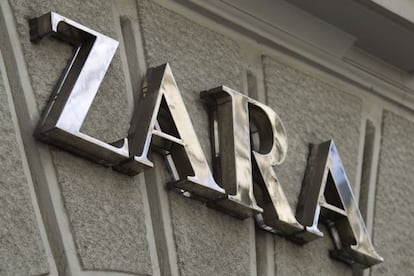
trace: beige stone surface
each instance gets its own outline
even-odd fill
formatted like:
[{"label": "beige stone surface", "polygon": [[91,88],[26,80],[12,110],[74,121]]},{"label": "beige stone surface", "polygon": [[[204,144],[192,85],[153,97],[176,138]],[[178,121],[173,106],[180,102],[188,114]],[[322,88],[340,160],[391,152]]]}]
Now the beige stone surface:
[{"label": "beige stone surface", "polygon": [[[278,177],[292,207],[295,210],[301,187],[302,181],[306,167],[308,154],[308,144],[313,143],[321,143],[330,139],[334,139],[348,176],[352,183],[355,178],[359,141],[359,132],[361,120],[361,99],[346,93],[339,88],[301,71],[300,69],[289,66],[265,56],[263,60],[268,105],[274,109],[280,116],[286,128],[289,146],[287,157],[284,163],[276,167]],[[277,275],[332,275],[336,273],[340,275],[351,275],[351,269],[337,261],[330,259],[327,251],[333,247],[328,234],[324,238],[308,244],[303,247],[299,247],[292,243],[278,238],[275,239],[275,248],[276,254],[275,258]]]},{"label": "beige stone surface", "polygon": [[[208,89],[224,84],[236,89],[240,89],[242,77],[241,60],[237,43],[157,5],[148,1],[139,1],[139,13],[148,67],[155,66],[169,62],[207,159],[211,161],[208,115],[205,108],[199,98],[199,92]],[[170,192],[169,196],[171,217],[177,253],[180,274],[189,276],[196,275],[251,275],[250,261],[249,226],[248,222],[236,219],[223,213],[210,209],[202,203]]]},{"label": "beige stone surface", "polygon": [[[77,251],[72,253],[78,256],[84,270],[119,271],[141,274],[151,274],[152,272],[147,239],[143,203],[139,178],[130,178],[52,147],[53,160],[62,193],[63,202],[68,216]],[[50,11],[56,12],[117,40],[115,26],[118,22],[114,15],[111,1],[30,1],[10,0],[17,26],[26,63],[39,110],[42,110],[58,79],[72,54],[72,46],[52,38],[44,38],[37,44],[30,43],[28,19],[39,16]],[[83,132],[104,141],[112,142],[126,136],[129,125],[126,85],[118,49],[82,128]]]},{"label": "beige stone surface", "polygon": [[384,258],[385,262],[374,267],[372,275],[408,275],[414,271],[414,236],[413,232],[414,226],[414,206],[413,202],[414,194],[414,187],[413,183],[414,175],[414,122],[407,119],[392,112],[385,111],[383,115],[383,123],[378,177],[378,181],[376,193],[376,207],[374,221],[374,228],[373,241],[377,251]]},{"label": "beige stone surface", "polygon": [[197,24],[177,14],[167,10],[149,1],[138,1],[140,19],[143,36],[147,67],[155,67],[168,62],[171,66],[175,78],[189,113],[207,160],[211,160],[208,114],[205,107],[201,102],[199,92],[222,85],[226,85],[236,90],[241,90],[242,78],[241,57],[237,43],[227,38]]},{"label": "beige stone surface", "polygon": [[[148,242],[148,227],[144,212],[145,207],[140,177],[128,177],[54,147],[49,146],[64,207],[77,252],[65,252],[79,259],[82,270],[137,275],[153,275]],[[362,107],[361,98],[350,94],[347,88],[322,80],[298,65],[289,65],[266,55],[262,60],[267,102],[280,116],[287,131],[289,147],[286,161],[275,169],[291,206],[295,210],[306,166],[309,144],[334,139],[352,185],[356,178]],[[133,10],[139,17],[147,67],[154,67],[169,62],[206,157],[211,167],[208,113],[199,96],[200,91],[222,85],[241,90],[244,70],[249,67],[245,57],[239,52],[242,44],[197,23],[195,16],[190,20],[149,0],[137,0],[138,10]],[[413,212],[414,122],[390,110],[383,113],[383,124],[379,165],[373,240],[375,248],[386,261],[372,269],[372,275],[407,275],[414,270]],[[183,276],[244,275],[255,275],[251,221],[237,219],[208,207],[202,202],[168,191],[167,209],[162,211],[170,216],[179,274]],[[22,162],[21,148],[19,148],[3,80],[0,73],[0,226],[0,275],[47,275],[50,270],[38,226]],[[51,38],[46,38],[36,44],[30,43],[28,20],[52,10],[119,41],[115,26],[118,22],[111,1],[8,0],[13,11],[31,84],[35,95],[37,108],[42,110],[73,51],[71,46]],[[127,91],[121,58],[118,50],[81,131],[102,140],[110,142],[126,136],[129,125]],[[333,243],[322,225],[325,237],[301,247],[275,235],[273,239],[274,249],[275,275],[352,275],[352,268],[328,256]],[[166,254],[159,249],[160,267]],[[259,256],[266,256],[265,248],[255,248],[264,251]],[[158,167],[154,170],[164,170],[167,176],[166,167]],[[166,219],[153,217],[159,223]],[[164,229],[154,232],[161,236]],[[170,224],[162,226],[169,230]]]},{"label": "beige stone surface", "polygon": [[29,183],[24,171],[22,160],[22,154],[17,141],[16,130],[12,120],[12,115],[7,94],[6,93],[5,85],[0,67],[0,139],[1,143],[0,150],[0,275],[42,275],[49,272],[49,267],[37,223],[29,190]]}]

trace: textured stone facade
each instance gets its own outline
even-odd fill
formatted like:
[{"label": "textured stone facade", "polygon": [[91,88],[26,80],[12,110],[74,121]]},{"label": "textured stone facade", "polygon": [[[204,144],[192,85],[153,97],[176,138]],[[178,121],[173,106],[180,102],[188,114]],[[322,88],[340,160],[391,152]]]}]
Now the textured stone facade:
[{"label": "textured stone facade", "polygon": [[382,138],[378,181],[374,231],[374,239],[379,251],[383,253],[383,257],[388,261],[374,268],[374,275],[404,274],[408,271],[413,271],[413,265],[410,261],[413,257],[413,251],[414,243],[411,230],[413,226],[411,200],[414,194],[411,172],[414,164],[414,143],[413,139],[414,123],[390,111],[384,111],[383,118]]},{"label": "textured stone facade", "polygon": [[[16,115],[10,93],[10,89],[4,79],[6,77],[3,66],[0,64],[0,132],[2,142],[0,150],[0,158],[1,162],[0,171],[0,207],[1,211],[0,218],[0,275],[41,275],[49,272],[48,266],[35,213],[29,186],[32,185],[30,177],[27,176],[28,171],[24,167],[24,153],[20,151],[19,144],[21,140],[16,124]],[[0,54],[0,62],[3,62]]]},{"label": "textured stone facade", "polygon": [[[309,145],[334,139],[355,192],[359,196],[361,167],[372,166],[363,162],[378,162],[378,182],[376,190],[360,189],[369,193],[376,193],[373,238],[374,246],[386,261],[371,270],[372,275],[403,275],[412,272],[413,246],[413,212],[414,122],[413,110],[408,110],[376,96],[354,84],[278,49],[266,49],[239,34],[230,33],[220,22],[208,21],[176,4],[163,1],[136,0],[102,1],[37,1],[5,0],[0,5],[0,147],[0,275],[201,275],[273,276],[278,275],[358,275],[362,272],[329,257],[333,243],[322,225],[325,237],[302,246],[257,228],[253,218],[242,220],[208,207],[205,203],[165,189],[171,178],[164,160],[158,156],[152,156],[155,167],[137,176],[130,177],[35,140],[32,134],[47,101],[73,52],[70,45],[52,38],[45,38],[35,44],[30,41],[28,19],[53,11],[121,42],[82,128],[82,132],[109,143],[127,136],[133,101],[140,91],[133,91],[146,69],[169,62],[207,161],[212,168],[209,119],[206,107],[200,99],[199,92],[223,85],[260,99],[277,112],[287,131],[289,147],[286,161],[275,169],[291,207],[295,210],[307,163]],[[376,135],[381,135],[378,161],[362,158],[366,141],[365,122],[373,110],[382,116],[376,122]]]}]

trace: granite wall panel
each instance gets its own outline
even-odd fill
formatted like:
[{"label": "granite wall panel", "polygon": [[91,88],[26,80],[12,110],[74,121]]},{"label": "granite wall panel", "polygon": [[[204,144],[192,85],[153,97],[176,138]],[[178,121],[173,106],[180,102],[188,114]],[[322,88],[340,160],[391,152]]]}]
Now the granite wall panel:
[{"label": "granite wall panel", "polygon": [[[342,90],[307,73],[301,69],[286,65],[270,57],[264,57],[263,62],[268,105],[278,113],[285,126],[289,143],[287,158],[281,165],[276,167],[276,171],[282,186],[293,209],[295,210],[301,187],[302,180],[305,172],[310,143],[317,144],[331,139],[335,141],[348,176],[351,181],[355,180],[359,142],[359,132],[361,121],[361,99],[351,95]],[[349,267],[337,261],[330,259],[328,251],[334,246],[325,230],[325,237],[301,247],[278,237],[275,238],[275,258],[277,275],[296,275],[300,274],[313,275],[351,275],[352,271]]]},{"label": "granite wall panel", "polygon": [[[51,146],[52,157],[61,191],[64,204],[70,223],[81,265],[84,270],[119,271],[140,274],[152,274],[146,230],[143,202],[139,178],[130,178],[109,169],[67,153]],[[45,38],[36,44],[30,42],[28,20],[51,11],[58,13],[119,41],[115,26],[119,23],[115,17],[111,1],[30,1],[10,0],[9,2],[13,10],[24,56],[39,110],[43,110],[45,104],[72,54],[73,48],[69,45],[52,38]],[[126,136],[129,124],[126,84],[118,49],[89,112],[81,131],[106,142],[112,142]]]},{"label": "granite wall panel", "polygon": [[414,174],[414,122],[407,119],[393,112],[385,111],[383,115],[383,123],[377,187],[376,194],[376,205],[374,221],[374,229],[373,238],[374,244],[384,259],[384,263],[374,266],[372,275],[407,275],[414,270],[414,265],[412,261],[414,258],[414,241],[412,231],[414,227],[414,222],[413,217],[414,207],[412,199],[414,198],[414,188],[413,184]]},{"label": "granite wall panel", "polygon": [[27,177],[23,167],[22,155],[21,148],[18,144],[18,138],[12,116],[12,112],[16,112],[11,107],[11,99],[8,97],[1,67],[0,68],[0,139],[1,143],[0,150],[0,275],[43,275],[49,273],[49,267],[36,218],[28,185],[32,185]]},{"label": "granite wall panel", "polygon": [[[158,274],[152,270],[148,238],[152,238],[145,211],[142,185],[159,185],[160,183],[142,183],[152,177],[129,177],[51,146],[50,150],[64,207],[77,252],[65,252],[78,257],[83,271],[93,271],[147,275]],[[287,158],[284,163],[275,169],[293,210],[295,210],[306,166],[310,143],[320,143],[334,138],[351,183],[356,179],[363,99],[348,91],[349,86],[340,86],[321,79],[308,70],[270,56],[264,56],[262,61],[264,80],[267,104],[278,113],[286,128],[289,146]],[[207,110],[199,98],[200,91],[223,85],[242,91],[245,68],[249,68],[249,61],[241,52],[249,47],[199,23],[195,17],[187,18],[152,1],[124,2],[132,7],[127,16],[139,21],[146,67],[154,67],[169,62],[206,157],[211,167],[211,151]],[[208,207],[204,203],[170,191],[165,191],[168,204],[159,204],[163,209],[166,205],[171,225],[162,226],[172,230],[179,272],[181,276],[204,275],[256,275],[257,269],[254,263],[254,250],[263,250],[254,245],[254,232],[251,219],[241,220]],[[380,154],[373,244],[386,261],[372,269],[372,275],[404,275],[413,269],[413,241],[411,237],[414,190],[412,186],[414,159],[414,123],[394,112],[385,111],[383,115],[382,141]],[[0,74],[0,239],[0,275],[46,275],[51,271],[42,241],[29,190],[30,181],[26,177],[15,127],[4,80]],[[28,20],[50,11],[56,12],[88,27],[120,41],[115,5],[112,1],[8,0],[13,12],[38,111],[42,111],[73,51],[71,46],[52,38],[45,38],[36,44],[30,42]],[[82,132],[107,142],[112,142],[126,136],[131,113],[126,81],[121,56],[118,50],[82,128]],[[329,249],[334,247],[325,227],[321,226],[326,236],[301,247],[278,236],[273,236],[275,275],[353,275],[351,267],[329,257]],[[167,167],[158,163],[157,168],[151,169],[168,177]],[[158,252],[160,267],[165,255]],[[259,55],[262,48],[258,47],[252,55]],[[163,218],[154,218],[155,223],[163,223]],[[153,232],[160,234],[164,229]],[[149,201],[157,196],[151,195]]]},{"label": "granite wall panel", "polygon": [[[211,165],[211,159],[208,114],[199,97],[199,92],[208,89],[221,85],[226,85],[240,91],[242,78],[241,56],[239,52],[237,43],[223,36],[197,24],[150,1],[138,1],[141,26],[146,57],[147,66],[152,67],[169,62],[205,154]],[[250,264],[249,223],[209,208],[204,204],[170,192],[169,196],[171,217],[180,273],[182,275],[252,275]]]}]

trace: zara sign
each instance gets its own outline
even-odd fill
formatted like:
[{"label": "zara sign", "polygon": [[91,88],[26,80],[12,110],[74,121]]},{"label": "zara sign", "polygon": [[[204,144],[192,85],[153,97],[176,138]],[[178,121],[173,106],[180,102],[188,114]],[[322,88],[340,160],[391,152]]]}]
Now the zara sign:
[{"label": "zara sign", "polygon": [[81,127],[118,46],[118,42],[58,14],[52,12],[30,20],[31,41],[37,42],[46,36],[52,36],[74,46],[74,55],[62,75],[43,113],[35,133],[39,140],[52,144],[128,175],[132,176],[154,166],[148,156],[151,151],[161,153],[171,160],[174,181],[167,185],[172,188],[189,193],[213,207],[239,218],[254,216],[259,227],[263,229],[285,237],[301,245],[323,236],[318,227],[319,220],[325,224],[334,242],[335,249],[331,251],[331,256],[347,263],[368,267],[383,261],[374,249],[355,200],[336,147],[332,141],[313,146],[295,216],[288,202],[273,167],[282,163],[287,153],[287,140],[285,130],[279,117],[271,108],[240,93],[224,86],[201,92],[201,97],[207,105],[211,122],[211,139],[214,156],[214,169],[212,174],[200,145],[169,65],[165,64],[148,70],[139,98],[135,105],[128,137],[113,144],[109,144],[81,132]]}]

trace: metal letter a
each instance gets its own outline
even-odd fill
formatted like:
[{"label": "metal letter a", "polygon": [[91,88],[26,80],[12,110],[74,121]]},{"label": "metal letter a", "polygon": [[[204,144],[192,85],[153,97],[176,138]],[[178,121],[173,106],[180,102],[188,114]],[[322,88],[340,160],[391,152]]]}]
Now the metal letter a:
[{"label": "metal letter a", "polygon": [[301,193],[297,209],[297,218],[302,224],[306,226],[307,232],[302,233],[303,242],[307,242],[319,237],[316,233],[321,233],[318,229],[318,222],[319,220],[326,225],[330,234],[334,241],[335,249],[330,252],[331,256],[347,263],[352,264],[356,263],[365,267],[374,265],[383,261],[383,258],[375,251],[356,202],[350,185],[334,142],[331,140],[326,142],[312,147],[310,158]]}]

